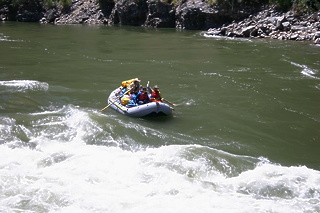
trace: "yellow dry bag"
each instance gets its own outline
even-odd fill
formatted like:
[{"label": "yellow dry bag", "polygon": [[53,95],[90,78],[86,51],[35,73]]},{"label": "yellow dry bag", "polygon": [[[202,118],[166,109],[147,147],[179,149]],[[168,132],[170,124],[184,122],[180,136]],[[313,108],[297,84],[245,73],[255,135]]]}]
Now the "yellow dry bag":
[{"label": "yellow dry bag", "polygon": [[133,82],[139,79],[137,78],[133,78],[135,79],[125,80],[127,81],[122,81],[121,86],[123,87],[127,87]]},{"label": "yellow dry bag", "polygon": [[126,105],[129,103],[130,99],[130,97],[129,96],[125,96],[121,98],[121,104],[125,106]]}]

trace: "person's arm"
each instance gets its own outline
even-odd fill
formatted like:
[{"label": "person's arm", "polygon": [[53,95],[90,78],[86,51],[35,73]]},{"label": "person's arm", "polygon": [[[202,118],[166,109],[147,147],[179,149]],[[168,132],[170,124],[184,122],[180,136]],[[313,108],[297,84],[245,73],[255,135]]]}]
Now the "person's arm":
[{"label": "person's arm", "polygon": [[150,95],[151,94],[152,96],[152,91],[153,91],[150,87],[150,82],[148,81],[147,85],[147,89]]}]

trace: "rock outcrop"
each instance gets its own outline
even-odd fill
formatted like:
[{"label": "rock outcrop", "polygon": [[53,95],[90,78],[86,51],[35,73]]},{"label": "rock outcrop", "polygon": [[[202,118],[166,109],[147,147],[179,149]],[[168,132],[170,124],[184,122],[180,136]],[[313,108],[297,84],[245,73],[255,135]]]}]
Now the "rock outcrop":
[{"label": "rock outcrop", "polygon": [[230,10],[225,8],[220,5],[210,5],[207,1],[199,0],[193,0],[191,1],[185,1],[178,5],[175,10],[175,23],[176,28],[182,29],[195,30],[206,30],[210,28],[217,27],[229,22],[241,20],[247,17],[251,14],[260,10],[260,6],[253,7],[249,9],[247,8],[241,8]]},{"label": "rock outcrop", "polygon": [[146,19],[143,25],[147,27],[153,27],[158,28],[156,27],[163,28],[174,28],[175,26],[175,8],[173,4],[170,4],[159,1],[148,1],[148,7]]},{"label": "rock outcrop", "polygon": [[13,6],[11,0],[4,0],[0,2],[0,21],[9,21],[34,22],[60,24],[88,24],[127,25],[151,27],[162,27],[192,30],[208,30],[204,35],[211,36],[244,37],[269,38],[284,40],[294,40],[298,41],[307,40],[311,40],[320,43],[320,11],[313,14],[300,16],[296,16],[290,11],[285,13],[279,12],[273,6],[264,10],[260,4],[249,6],[241,5],[231,9],[226,7],[226,5],[215,5],[209,4],[208,0],[180,0],[179,2],[170,0],[73,0],[68,4],[62,5],[60,1],[50,1],[56,3],[53,5],[49,5],[42,0],[28,0]]},{"label": "rock outcrop", "polygon": [[114,5],[113,1],[105,1],[104,10],[101,9],[99,3],[94,0],[73,0],[70,7],[64,8],[60,5],[56,7],[51,8],[46,11],[43,16],[39,21],[41,23],[67,24],[107,24],[108,22],[107,15],[110,15],[112,9]]},{"label": "rock outcrop", "polygon": [[224,23],[234,20],[238,20],[248,16],[251,12],[236,11],[231,13],[219,8],[215,8],[207,2],[209,0],[182,0],[178,3],[174,3],[170,0],[88,0],[74,0],[68,5],[63,5],[55,0],[55,5],[44,5],[44,0],[39,0],[25,1],[25,3],[11,7],[10,0],[7,0],[7,3],[0,5],[0,19],[4,21],[6,20],[13,21],[31,21],[43,23],[66,24],[107,24],[111,25],[115,24],[154,27],[164,27],[194,30],[206,30],[212,27],[220,26]]},{"label": "rock outcrop", "polygon": [[290,11],[285,13],[281,12],[277,12],[274,8],[270,8],[260,12],[255,15],[251,15],[247,18],[239,22],[234,22],[228,25],[222,26],[223,27],[209,29],[205,34],[207,36],[217,36],[238,37],[267,38],[283,40],[307,41],[313,41],[316,43],[320,43],[320,12],[315,13],[301,16],[294,16],[293,12]]},{"label": "rock outcrop", "polygon": [[118,1],[117,1],[113,9],[109,18],[109,24],[118,24],[135,26],[139,26],[143,25],[146,19],[148,8],[146,1],[134,1],[120,0]]}]

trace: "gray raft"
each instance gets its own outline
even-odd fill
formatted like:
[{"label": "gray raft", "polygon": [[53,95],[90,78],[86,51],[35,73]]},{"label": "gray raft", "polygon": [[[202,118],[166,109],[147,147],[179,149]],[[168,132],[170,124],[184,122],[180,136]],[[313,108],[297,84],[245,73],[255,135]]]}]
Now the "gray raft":
[{"label": "gray raft", "polygon": [[152,117],[165,116],[169,116],[172,114],[173,108],[169,107],[171,106],[164,102],[152,102],[140,105],[134,106],[123,106],[121,103],[121,96],[116,95],[121,92],[121,87],[120,87],[111,92],[111,93],[108,99],[108,104],[110,104],[110,107],[120,113],[126,115],[133,117]]}]

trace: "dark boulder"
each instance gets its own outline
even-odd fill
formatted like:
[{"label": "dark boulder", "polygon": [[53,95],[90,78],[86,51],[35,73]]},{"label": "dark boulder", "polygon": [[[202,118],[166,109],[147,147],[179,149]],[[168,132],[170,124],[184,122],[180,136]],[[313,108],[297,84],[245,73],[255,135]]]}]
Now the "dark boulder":
[{"label": "dark boulder", "polygon": [[182,29],[193,30],[206,30],[210,28],[222,27],[221,26],[226,23],[229,23],[236,20],[241,20],[247,17],[254,11],[259,10],[257,9],[261,7],[243,8],[235,8],[232,10],[227,9],[222,5],[214,4],[210,4],[209,1],[201,0],[185,0],[177,6],[175,14],[176,18],[176,28]]},{"label": "dark boulder", "polygon": [[175,27],[175,16],[174,5],[158,0],[151,0],[147,2],[148,6],[148,10],[146,20],[143,26],[150,27],[173,28]]},{"label": "dark boulder", "polygon": [[140,26],[144,24],[146,20],[148,8],[147,4],[145,0],[139,1],[118,0],[120,1],[116,1],[116,3],[113,9],[109,18],[109,24],[118,24],[125,25]]},{"label": "dark boulder", "polygon": [[186,1],[177,7],[175,12],[176,20],[175,22],[176,28],[183,29],[194,30],[198,30],[207,28],[207,29],[213,24],[215,24],[210,20],[214,18],[214,15],[215,11],[206,3],[200,0],[196,0],[192,1]]},{"label": "dark boulder", "polygon": [[31,0],[19,2],[15,2],[7,0],[8,1],[1,1],[0,8],[0,14],[1,20],[5,21],[6,20],[12,21],[31,22],[38,22],[42,17],[45,11],[42,4],[42,0]]}]

